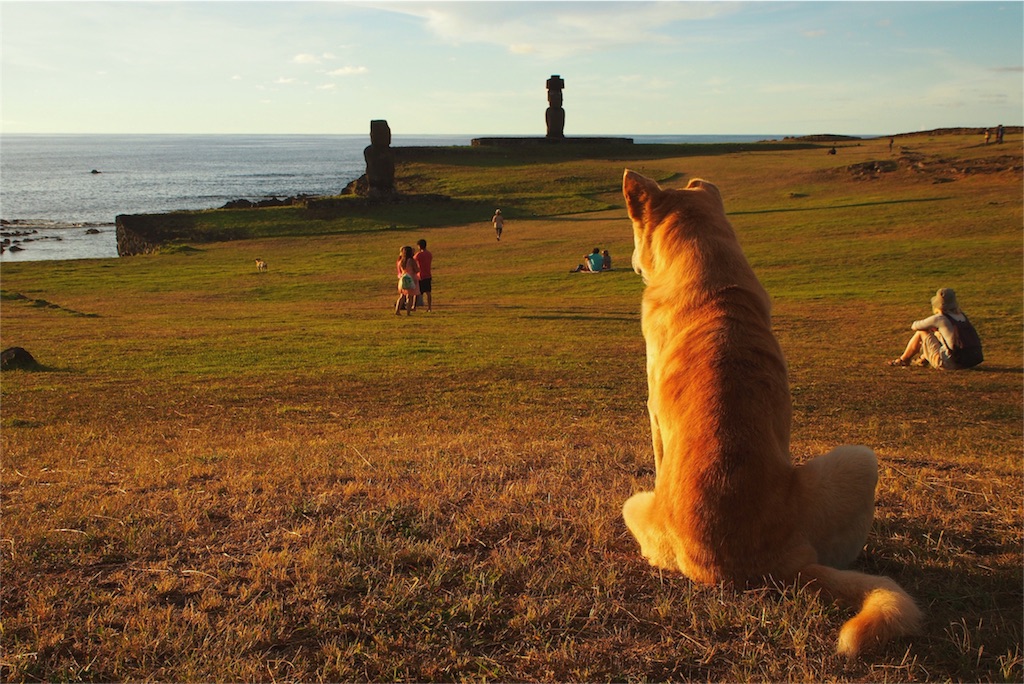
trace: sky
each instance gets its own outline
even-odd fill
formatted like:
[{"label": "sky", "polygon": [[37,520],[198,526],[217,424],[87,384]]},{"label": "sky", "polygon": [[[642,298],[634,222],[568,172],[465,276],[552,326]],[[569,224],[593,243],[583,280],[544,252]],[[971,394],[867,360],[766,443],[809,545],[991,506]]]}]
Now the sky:
[{"label": "sky", "polygon": [[371,119],[387,119],[393,134],[544,135],[548,77],[562,76],[566,135],[816,134],[882,135],[961,126],[1021,125],[1024,121],[1024,2],[784,2],[500,1],[296,2],[280,0],[71,2],[1,0],[0,132],[7,133],[155,133],[368,134]]}]

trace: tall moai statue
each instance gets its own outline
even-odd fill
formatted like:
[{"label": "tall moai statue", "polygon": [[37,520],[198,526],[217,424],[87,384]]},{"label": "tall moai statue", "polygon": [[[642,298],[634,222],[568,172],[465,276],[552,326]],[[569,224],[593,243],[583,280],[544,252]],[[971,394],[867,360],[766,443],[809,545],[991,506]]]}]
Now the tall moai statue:
[{"label": "tall moai statue", "polygon": [[366,177],[369,196],[385,196],[395,193],[395,165],[393,152],[390,148],[391,138],[391,131],[386,120],[370,120],[370,134],[371,144],[364,149],[364,158],[366,162]]},{"label": "tall moai statue", "polygon": [[562,91],[564,87],[564,80],[558,75],[552,75],[546,82],[549,106],[546,111],[547,138],[560,140],[564,138],[565,113],[563,107]]}]

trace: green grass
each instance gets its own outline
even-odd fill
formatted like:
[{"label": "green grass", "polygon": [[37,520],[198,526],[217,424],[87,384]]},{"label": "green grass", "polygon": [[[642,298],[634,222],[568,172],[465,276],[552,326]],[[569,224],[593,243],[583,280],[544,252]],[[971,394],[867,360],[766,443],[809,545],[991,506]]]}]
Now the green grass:
[{"label": "green grass", "polygon": [[[267,236],[116,260],[4,263],[0,315],[2,347],[25,346],[46,370],[2,374],[0,667],[4,680],[607,681],[615,680],[1021,681],[1022,655],[1022,278],[1020,145],[1014,140],[1012,168],[934,182],[946,172],[897,171],[858,181],[845,165],[888,157],[887,140],[849,144],[835,158],[813,149],[643,149],[644,158],[589,152],[532,163],[493,151],[424,151],[398,168],[427,193],[450,187],[457,206],[399,208],[364,230],[337,218],[310,229],[286,210],[245,211]],[[717,182],[750,261],[773,298],[775,329],[789,362],[794,411],[792,452],[798,462],[847,442],[875,448],[882,463],[875,524],[857,568],[894,577],[926,610],[924,631],[851,664],[834,655],[835,635],[852,612],[794,587],[739,590],[698,585],[648,567],[620,519],[621,503],[653,482],[639,307],[643,283],[628,269],[632,235],[616,191],[625,165],[678,185],[695,175]],[[954,286],[985,343],[986,363],[977,371],[950,373],[888,367],[938,286]],[[397,249],[425,236],[435,254],[435,312],[393,315]],[[987,159],[1007,152],[961,136],[920,136],[900,143],[928,159]],[[611,250],[617,271],[597,276],[568,273],[594,245]],[[511,217],[499,244],[489,224],[494,205]],[[563,214],[561,204],[612,208]],[[256,273],[255,257],[267,259],[270,272]]]}]

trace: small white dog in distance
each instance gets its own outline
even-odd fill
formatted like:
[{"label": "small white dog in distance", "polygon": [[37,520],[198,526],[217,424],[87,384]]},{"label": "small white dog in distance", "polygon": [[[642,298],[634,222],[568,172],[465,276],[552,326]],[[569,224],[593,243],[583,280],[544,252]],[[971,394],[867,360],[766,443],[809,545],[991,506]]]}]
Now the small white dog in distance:
[{"label": "small white dog in distance", "polygon": [[255,261],[256,267],[258,272],[263,272],[267,271],[267,264],[262,258],[256,258]]}]

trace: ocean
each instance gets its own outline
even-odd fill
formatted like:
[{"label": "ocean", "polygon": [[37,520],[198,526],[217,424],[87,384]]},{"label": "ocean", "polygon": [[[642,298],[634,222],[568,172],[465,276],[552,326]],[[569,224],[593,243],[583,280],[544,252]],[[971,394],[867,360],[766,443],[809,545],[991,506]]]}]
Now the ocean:
[{"label": "ocean", "polygon": [[[0,262],[117,257],[114,221],[117,215],[217,208],[234,199],[256,200],[301,195],[334,195],[366,171],[362,151],[369,143],[369,135],[45,135],[7,134],[0,136],[0,237],[3,247]],[[632,135],[635,144],[749,142],[786,137],[781,135]],[[468,146],[476,135],[393,135],[392,146]]]}]

